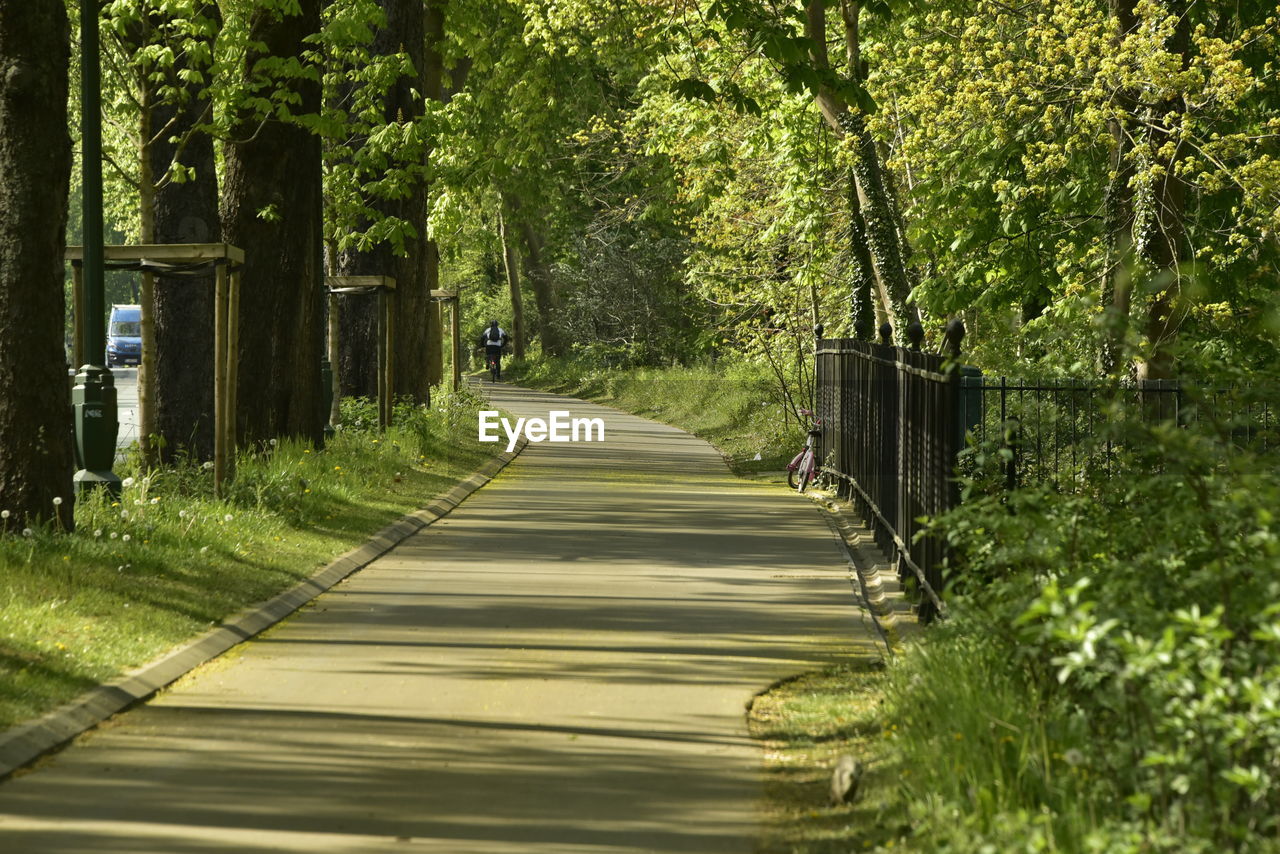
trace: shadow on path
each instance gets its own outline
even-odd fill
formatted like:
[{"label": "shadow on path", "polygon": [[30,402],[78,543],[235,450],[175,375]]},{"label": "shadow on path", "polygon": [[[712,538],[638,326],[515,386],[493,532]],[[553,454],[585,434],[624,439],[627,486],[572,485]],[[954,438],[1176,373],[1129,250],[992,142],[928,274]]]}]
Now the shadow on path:
[{"label": "shadow on path", "polygon": [[494,403],[519,414],[544,416],[551,407],[606,420],[605,443],[532,445],[501,476],[454,512],[237,652],[195,673],[146,706],[122,716],[33,772],[0,785],[0,839],[14,852],[438,851],[443,852],[748,852],[753,850],[759,761],[742,716],[750,696],[780,678],[872,649],[853,601],[842,557],[821,517],[803,498],[732,478],[712,448],[680,431],[577,401],[500,386],[491,389]]}]

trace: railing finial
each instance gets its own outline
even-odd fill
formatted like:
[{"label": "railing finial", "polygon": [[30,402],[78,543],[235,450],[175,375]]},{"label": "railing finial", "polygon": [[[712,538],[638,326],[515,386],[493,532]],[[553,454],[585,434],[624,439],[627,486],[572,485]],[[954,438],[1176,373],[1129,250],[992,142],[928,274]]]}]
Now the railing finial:
[{"label": "railing finial", "polygon": [[892,326],[887,320],[880,325],[878,332],[880,337],[880,343],[886,346],[892,345]]},{"label": "railing finial", "polygon": [[908,326],[906,331],[908,340],[913,351],[920,351],[924,338],[924,330],[919,321],[913,320]]},{"label": "railing finial", "polygon": [[954,318],[947,323],[944,335],[944,352],[953,359],[960,359],[961,345],[966,333],[964,325],[960,318]]},{"label": "railing finial", "polygon": [[824,331],[824,324],[820,323],[816,323],[813,329],[814,335],[816,339],[822,339]]}]

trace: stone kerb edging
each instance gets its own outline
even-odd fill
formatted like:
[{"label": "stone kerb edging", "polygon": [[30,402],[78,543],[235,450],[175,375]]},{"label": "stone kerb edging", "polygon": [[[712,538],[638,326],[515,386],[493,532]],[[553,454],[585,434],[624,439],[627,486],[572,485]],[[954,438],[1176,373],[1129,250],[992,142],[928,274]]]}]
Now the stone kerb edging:
[{"label": "stone kerb edging", "polygon": [[347,552],[304,581],[266,601],[247,608],[224,620],[221,624],[151,662],[88,691],[76,699],[40,717],[0,733],[0,780],[133,704],[146,699],[190,671],[275,624],[355,572],[363,568],[413,534],[442,518],[490,480],[528,445],[523,439],[513,451],[491,458],[479,470],[422,509],[406,515],[379,531],[363,545]]}]

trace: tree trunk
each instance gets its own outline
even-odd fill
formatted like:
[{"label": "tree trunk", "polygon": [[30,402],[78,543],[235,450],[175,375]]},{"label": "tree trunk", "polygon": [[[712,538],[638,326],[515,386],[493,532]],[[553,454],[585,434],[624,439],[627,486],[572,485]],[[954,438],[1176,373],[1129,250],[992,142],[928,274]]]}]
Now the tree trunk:
[{"label": "tree trunk", "polygon": [[[338,377],[338,389],[342,398],[363,397],[372,400],[378,397],[378,368],[379,296],[375,294],[339,294],[336,299],[338,336],[337,345],[337,361],[332,367]],[[340,276],[379,276],[390,275],[394,269],[390,249],[385,243],[370,250],[342,252],[335,260],[334,273]]]},{"label": "tree trunk", "polygon": [[21,529],[24,525],[56,517],[69,529],[73,518],[72,470],[74,458],[66,356],[64,350],[64,250],[72,145],[67,131],[69,28],[63,0],[27,0],[0,3],[0,327],[9,338],[0,349],[0,510],[8,511],[7,518],[0,518],[0,529]]},{"label": "tree trunk", "polygon": [[[1113,141],[1110,181],[1105,202],[1106,226],[1110,241],[1104,307],[1101,367],[1110,374],[1125,368],[1124,345],[1129,329],[1133,295],[1132,279],[1136,275],[1152,280],[1154,295],[1146,306],[1146,320],[1143,331],[1148,347],[1147,360],[1134,366],[1142,378],[1170,378],[1174,369],[1173,347],[1181,320],[1175,309],[1180,290],[1179,263],[1186,257],[1185,222],[1185,184],[1178,175],[1178,162],[1187,155],[1175,137],[1186,104],[1180,97],[1143,107],[1133,93],[1122,92],[1117,99],[1122,111],[1108,122]],[[1136,0],[1109,0],[1109,10],[1116,23],[1116,47],[1139,25]],[[1170,48],[1188,62],[1191,22],[1183,3],[1170,3],[1178,22]],[[1139,174],[1135,160],[1160,167],[1161,177],[1135,182]],[[1162,149],[1170,142],[1176,143],[1172,155],[1162,156]]]},{"label": "tree trunk", "polygon": [[[214,364],[214,331],[213,327],[214,277],[156,277],[154,292],[155,335],[154,412],[155,432],[163,439],[157,457],[167,462],[183,451],[199,461],[213,458]],[[196,131],[194,126],[208,119],[211,105],[192,91],[190,100],[180,107],[160,104],[153,112],[153,126],[166,129],[150,146],[151,171],[159,182],[154,201],[154,240],[158,243],[206,243],[218,241],[218,190],[213,139],[206,133]],[[169,181],[164,178],[175,160],[196,172],[184,182]]]},{"label": "tree trunk", "polygon": [[522,220],[520,227],[525,246],[526,269],[534,295],[539,317],[540,337],[543,353],[549,356],[558,357],[565,355],[565,349],[556,319],[559,315],[559,306],[554,289],[551,271],[545,257],[543,240],[531,224]]},{"label": "tree trunk", "polygon": [[[860,208],[866,245],[876,277],[887,300],[886,308],[896,332],[904,331],[907,324],[918,317],[915,307],[908,304],[911,287],[898,230],[899,217],[887,188],[879,153],[861,111],[854,109],[828,87],[821,87],[816,97],[820,112],[837,136],[849,139],[855,146],[858,154],[852,169],[860,199]],[[806,7],[806,33],[811,43],[811,59],[820,69],[830,69],[825,45],[826,15],[824,0],[808,0]],[[861,80],[858,22],[861,4],[845,2],[842,7],[847,52],[852,64],[850,71],[853,80]]]},{"label": "tree trunk", "polygon": [[[212,459],[214,451],[213,420],[214,332],[213,327],[214,277],[156,277],[154,285],[154,431],[162,440],[155,456],[168,462],[183,452],[198,460]],[[153,240],[157,243],[208,243],[218,241],[218,189],[213,138],[195,128],[211,118],[211,103],[200,95],[199,87],[181,81],[176,74],[187,67],[180,58],[171,84],[185,86],[187,99],[182,105],[157,103],[151,113],[152,140],[148,149],[149,171],[155,182]],[[175,161],[195,172],[183,182],[168,181],[167,175]],[[218,21],[218,6],[210,2],[198,11]]]},{"label": "tree trunk", "polygon": [[[1135,210],[1134,242],[1139,254],[1154,276],[1154,295],[1147,309],[1145,332],[1148,348],[1147,359],[1139,368],[1139,375],[1147,379],[1172,378],[1175,366],[1174,347],[1182,319],[1176,308],[1182,288],[1180,265],[1188,253],[1185,228],[1186,184],[1180,176],[1180,164],[1188,152],[1178,137],[1186,107],[1185,98],[1174,97],[1158,104],[1147,112],[1142,139],[1145,160],[1160,166],[1160,174],[1145,193],[1152,203]],[[1182,59],[1182,69],[1190,65],[1190,36],[1191,22],[1184,0],[1175,0],[1167,5],[1178,21],[1169,48]],[[1164,154],[1166,147],[1171,147],[1171,153]]]},{"label": "tree trunk", "polygon": [[[427,224],[428,187],[425,181],[416,181],[406,197],[388,203],[388,213],[413,224],[415,236],[405,240],[406,255],[392,257],[392,273],[397,281],[396,306],[394,394],[411,398],[417,404],[429,404],[431,388],[429,361],[433,347],[438,357],[440,347],[439,312],[430,296],[431,282],[438,280],[438,274],[427,270],[433,256],[429,248]],[[404,51],[412,64],[415,74],[399,77],[388,97],[386,115],[388,120],[413,120],[424,113],[420,93],[428,90],[427,31],[427,14],[422,0],[382,0],[388,23],[375,37],[376,49],[387,52]],[[431,334],[430,317],[434,312],[436,319],[436,334]]]},{"label": "tree trunk", "polygon": [[[260,440],[279,435],[304,437],[319,443],[324,422],[320,369],[323,350],[322,310],[321,147],[319,138],[303,127],[272,117],[260,125],[253,117],[240,116],[234,141],[226,145],[222,211],[224,240],[245,250],[240,299],[238,434],[240,441]],[[272,57],[301,57],[312,49],[307,39],[320,31],[321,0],[300,0],[298,14],[279,15],[257,8],[250,13],[250,40],[255,46],[245,55],[244,74],[249,78],[257,62]],[[295,114],[319,113],[321,94],[317,81],[297,78],[285,83],[299,98],[292,108]]]},{"label": "tree trunk", "polygon": [[[1110,375],[1122,369],[1124,358],[1124,345],[1128,332],[1134,255],[1132,250],[1133,204],[1131,184],[1134,172],[1131,158],[1134,130],[1128,118],[1135,106],[1132,97],[1122,92],[1123,112],[1107,121],[1113,144],[1111,159],[1111,176],[1104,199],[1105,228],[1109,237],[1102,324],[1102,345],[1100,349],[1100,369]],[[1117,23],[1115,46],[1118,52],[1124,37],[1136,27],[1135,0],[1109,0],[1110,13]]]},{"label": "tree trunk", "polygon": [[[445,8],[448,0],[427,0],[425,17],[426,37],[424,89],[423,93],[426,98],[443,103],[445,99],[443,80],[443,59],[441,50],[445,37]],[[428,302],[426,317],[426,381],[430,387],[442,382],[443,376],[442,341],[442,319],[441,302]],[[428,291],[440,288],[439,250],[436,241],[428,239],[426,243],[426,283]]]},{"label": "tree trunk", "polygon": [[856,180],[851,171],[848,176],[848,193],[850,217],[850,228],[849,243],[852,269],[851,282],[852,286],[851,315],[854,338],[864,341],[873,341],[877,325],[877,304],[873,294],[875,284],[874,267],[867,244],[859,194]]},{"label": "tree trunk", "polygon": [[506,226],[506,222],[503,212],[499,209],[498,218],[498,225],[503,257],[503,264],[508,284],[512,309],[512,339],[515,359],[523,359],[525,355],[525,329],[520,281],[516,253]]}]

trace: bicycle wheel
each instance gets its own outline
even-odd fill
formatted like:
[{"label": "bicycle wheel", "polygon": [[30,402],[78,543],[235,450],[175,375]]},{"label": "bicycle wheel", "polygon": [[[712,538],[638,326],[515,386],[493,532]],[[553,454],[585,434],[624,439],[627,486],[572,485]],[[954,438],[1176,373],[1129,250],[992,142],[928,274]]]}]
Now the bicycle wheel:
[{"label": "bicycle wheel", "polygon": [[489,366],[491,377],[491,382],[495,382],[498,381],[500,370],[498,360],[495,358],[490,358]]},{"label": "bicycle wheel", "polygon": [[788,485],[802,494],[814,479],[814,457],[811,449],[806,449],[799,464],[795,469],[788,472]]}]

